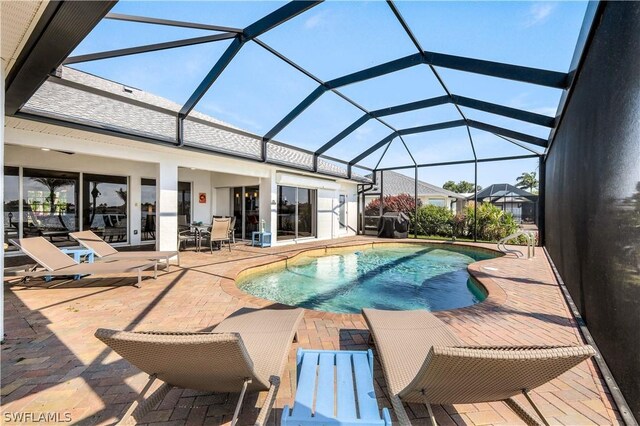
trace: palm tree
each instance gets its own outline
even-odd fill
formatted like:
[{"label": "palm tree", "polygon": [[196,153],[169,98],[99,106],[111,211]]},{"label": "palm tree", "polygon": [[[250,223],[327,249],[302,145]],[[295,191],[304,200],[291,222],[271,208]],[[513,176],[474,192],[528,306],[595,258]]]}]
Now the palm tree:
[{"label": "palm tree", "polygon": [[516,180],[516,187],[523,189],[527,189],[534,194],[537,190],[539,183],[538,179],[536,177],[536,171],[528,173],[529,172],[523,172]]},{"label": "palm tree", "polygon": [[39,183],[44,186],[48,189],[50,194],[48,198],[50,202],[50,215],[53,216],[56,212],[56,199],[57,197],[56,192],[62,187],[75,184],[75,180],[71,179],[55,178],[31,178],[31,180]]}]

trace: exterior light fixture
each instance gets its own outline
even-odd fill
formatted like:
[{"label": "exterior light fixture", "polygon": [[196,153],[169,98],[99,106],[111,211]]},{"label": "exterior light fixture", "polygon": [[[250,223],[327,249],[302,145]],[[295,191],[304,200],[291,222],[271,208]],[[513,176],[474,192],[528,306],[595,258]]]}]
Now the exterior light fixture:
[{"label": "exterior light fixture", "polygon": [[50,149],[48,148],[41,148],[42,151],[50,151]]}]

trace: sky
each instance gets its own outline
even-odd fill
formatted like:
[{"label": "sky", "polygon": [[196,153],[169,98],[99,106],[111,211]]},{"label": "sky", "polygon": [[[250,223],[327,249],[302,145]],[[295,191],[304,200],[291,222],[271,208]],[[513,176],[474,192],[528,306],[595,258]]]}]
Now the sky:
[{"label": "sky", "polygon": [[[425,50],[564,72],[568,71],[586,8],[586,2],[410,2],[396,1],[396,5]],[[288,57],[324,81],[415,53],[415,48],[384,1],[327,1],[290,20],[261,36],[260,40]],[[251,41],[246,44],[194,109],[259,135],[264,135],[317,86],[315,82]],[[180,104],[189,97],[230,42],[220,41],[212,43],[77,64],[75,68],[159,95]],[[214,24],[242,28],[281,6],[285,2],[159,2],[119,1],[111,12]],[[452,93],[551,116],[555,115],[561,94],[560,90],[446,69],[435,68]],[[420,65],[408,69],[344,87],[340,91],[367,109],[373,110],[446,94],[428,66]],[[276,136],[276,140],[311,150],[317,149],[361,116],[362,112],[335,94],[327,92]],[[213,34],[207,31],[107,20],[103,20],[77,48],[72,55],[90,53]],[[420,164],[474,159],[465,127],[405,136],[404,142]],[[325,153],[338,159],[350,160],[389,134],[389,127],[371,120]],[[495,183],[514,183],[517,176],[537,169],[537,159],[479,164],[478,181],[483,187]],[[397,129],[459,119],[459,114],[451,104],[385,117],[386,122]],[[531,153],[484,131],[471,129],[478,158],[524,155]],[[467,118],[546,138],[550,129],[462,107]],[[473,180],[473,165],[422,169],[420,179],[439,185],[448,180]],[[413,164],[402,142],[395,138],[380,163],[380,168]],[[364,166],[375,167],[382,155],[382,148],[361,162]]]}]

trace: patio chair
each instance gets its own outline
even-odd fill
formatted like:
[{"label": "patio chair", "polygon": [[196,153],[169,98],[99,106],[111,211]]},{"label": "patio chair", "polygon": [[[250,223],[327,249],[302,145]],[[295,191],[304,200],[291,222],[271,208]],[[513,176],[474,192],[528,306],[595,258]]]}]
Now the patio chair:
[{"label": "patio chair", "polygon": [[154,271],[153,277],[157,279],[157,262],[146,259],[134,261],[120,260],[111,262],[89,263],[78,263],[43,237],[22,238],[9,241],[44,268],[44,270],[15,271],[15,275],[27,278],[58,276],[77,276],[99,274],[137,273],[137,282],[136,287],[140,287],[143,271],[153,267]]},{"label": "patio chair", "polygon": [[213,218],[212,226],[209,232],[203,232],[200,237],[208,240],[211,254],[213,251],[213,243],[218,241],[221,245],[220,248],[222,248],[222,243],[227,242],[228,244],[229,251],[231,251],[230,226],[231,222],[231,218]]},{"label": "patio chair", "polygon": [[186,215],[178,215],[177,220],[178,218],[178,250],[182,247],[186,248],[189,241],[193,240],[197,251],[199,250],[200,240],[200,235],[198,231],[192,228],[188,222]]},{"label": "patio chair", "polygon": [[229,238],[230,242],[234,244],[236,243],[235,236],[235,228],[237,219],[236,216],[232,216],[231,219],[229,231]]},{"label": "patio chair", "polygon": [[179,251],[145,251],[119,252],[109,244],[91,231],[82,231],[80,232],[74,232],[69,234],[73,239],[86,248],[92,250],[102,261],[125,260],[153,260],[157,261],[161,260],[165,260],[167,271],[169,268],[171,258],[177,257],[178,267],[180,264]]},{"label": "patio chair", "polygon": [[[149,380],[139,395],[126,412],[118,424],[125,424],[137,421],[157,406],[172,387],[219,393],[240,392],[231,425],[235,425],[246,392],[269,391],[256,421],[257,426],[266,424],[278,390],[281,376],[287,363],[291,345],[303,315],[303,309],[269,310],[242,308],[224,320],[210,332],[134,332],[97,329],[95,336],[132,364],[149,375]],[[165,382],[145,400],[145,395],[156,379]]]},{"label": "patio chair", "polygon": [[503,401],[529,424],[540,424],[526,409],[511,398],[522,393],[545,424],[546,420],[528,395],[528,391],[552,380],[595,354],[592,346],[466,346],[449,330],[448,326],[432,314],[424,310],[406,311],[388,311],[363,308],[363,314],[371,332],[384,373],[392,405],[401,425],[411,425],[402,402],[426,404],[432,423],[436,424],[430,404],[466,404],[499,401]]}]

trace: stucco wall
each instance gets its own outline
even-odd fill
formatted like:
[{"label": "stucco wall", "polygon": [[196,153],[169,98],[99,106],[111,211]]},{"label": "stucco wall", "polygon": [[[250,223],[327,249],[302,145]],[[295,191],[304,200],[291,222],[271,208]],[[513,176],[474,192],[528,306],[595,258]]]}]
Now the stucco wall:
[{"label": "stucco wall", "polygon": [[[7,127],[7,154],[5,165],[78,172],[101,173],[129,177],[129,189],[130,223],[128,244],[140,244],[140,178],[153,178],[157,179],[159,210],[163,211],[158,220],[156,245],[164,250],[175,249],[176,242],[174,226],[175,212],[167,211],[175,208],[175,179],[192,183],[192,212],[194,221],[209,222],[213,214],[230,215],[230,188],[234,186],[260,185],[260,217],[266,221],[266,227],[276,234],[275,226],[276,174],[279,168],[272,165],[250,162],[189,151],[184,151],[117,138],[107,137],[73,130],[57,129],[61,133],[68,133],[69,135],[56,134],[25,130],[32,123],[13,119],[12,125],[19,123],[20,127]],[[354,234],[356,226],[357,207],[355,203],[356,183],[338,180],[332,183],[340,189],[329,191],[318,189],[318,238],[325,239]],[[347,195],[348,207],[349,231],[338,232],[337,211],[333,211],[340,193]],[[206,203],[199,203],[198,193],[206,193]],[[74,152],[72,156],[54,150]],[[42,146],[52,150],[42,151]],[[164,199],[165,208],[161,207]]]}]

